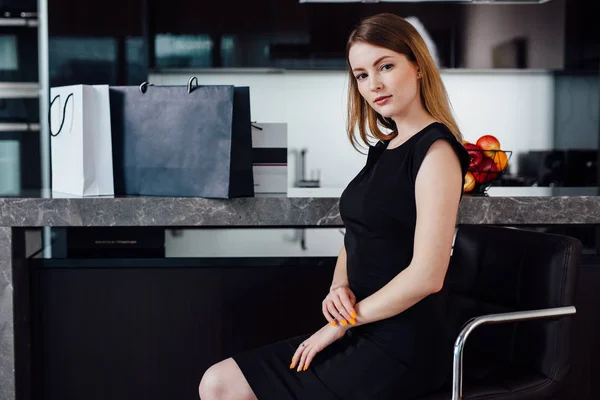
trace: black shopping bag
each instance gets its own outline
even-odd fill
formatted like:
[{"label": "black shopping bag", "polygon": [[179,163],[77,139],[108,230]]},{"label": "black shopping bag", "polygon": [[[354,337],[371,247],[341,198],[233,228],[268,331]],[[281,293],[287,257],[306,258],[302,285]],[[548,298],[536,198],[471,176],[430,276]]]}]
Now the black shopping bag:
[{"label": "black shopping bag", "polygon": [[124,195],[189,196],[212,198],[248,197],[254,195],[249,88],[225,85],[203,86],[155,86],[144,83],[139,87],[110,87],[111,120],[113,139],[113,165],[115,181],[115,193]]}]

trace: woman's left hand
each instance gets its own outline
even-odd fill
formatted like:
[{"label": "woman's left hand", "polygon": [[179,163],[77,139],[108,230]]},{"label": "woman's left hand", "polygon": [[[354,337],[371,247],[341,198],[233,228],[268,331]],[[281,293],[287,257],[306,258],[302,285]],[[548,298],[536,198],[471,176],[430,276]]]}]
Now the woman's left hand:
[{"label": "woman's left hand", "polygon": [[292,370],[297,364],[297,372],[304,371],[308,368],[315,355],[334,342],[344,336],[347,329],[343,327],[334,327],[329,324],[327,324],[309,338],[300,344],[293,357],[290,367]]}]

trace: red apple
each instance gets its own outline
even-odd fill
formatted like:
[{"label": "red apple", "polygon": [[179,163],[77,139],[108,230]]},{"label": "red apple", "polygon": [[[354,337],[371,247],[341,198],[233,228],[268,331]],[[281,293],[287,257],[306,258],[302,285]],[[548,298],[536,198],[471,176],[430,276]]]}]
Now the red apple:
[{"label": "red apple", "polygon": [[498,171],[496,165],[492,159],[485,157],[481,162],[476,170],[472,171],[472,173],[475,179],[479,184],[483,184],[488,183],[494,180],[498,176]]},{"label": "red apple", "polygon": [[488,157],[493,158],[494,156],[495,150],[500,150],[501,146],[499,140],[495,137],[491,135],[484,135],[478,139],[476,143],[481,149],[486,150],[484,152]]},{"label": "red apple", "polygon": [[482,149],[478,146],[474,144],[470,143],[465,143],[464,146],[468,153],[470,157],[470,162],[469,169],[478,169],[480,164],[484,157]]}]

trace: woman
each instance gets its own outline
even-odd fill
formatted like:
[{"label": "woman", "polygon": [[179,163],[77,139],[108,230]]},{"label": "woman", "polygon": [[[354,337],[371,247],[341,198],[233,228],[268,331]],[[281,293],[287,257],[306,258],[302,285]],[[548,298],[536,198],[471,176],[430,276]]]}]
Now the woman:
[{"label": "woman", "polygon": [[245,353],[212,366],[204,375],[199,388],[201,400],[366,399],[370,400],[414,398],[440,387],[446,380],[451,362],[451,342],[444,325],[445,303],[442,289],[448,265],[459,204],[469,157],[462,144],[462,137],[453,118],[443,83],[424,42],[412,25],[400,17],[390,14],[381,14],[366,19],[351,33],[346,47],[350,76],[348,134],[355,148],[361,140],[368,145],[368,131],[380,142],[370,147],[366,165],[350,183],[341,196],[339,208],[346,230],[344,245],[338,257],[331,289],[323,304],[323,313],[328,323],[316,333],[287,340]]}]

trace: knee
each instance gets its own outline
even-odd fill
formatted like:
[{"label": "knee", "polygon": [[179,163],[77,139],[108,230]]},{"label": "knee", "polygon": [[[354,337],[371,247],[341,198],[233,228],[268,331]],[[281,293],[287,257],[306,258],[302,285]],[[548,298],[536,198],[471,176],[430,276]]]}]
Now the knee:
[{"label": "knee", "polygon": [[204,373],[199,386],[199,395],[201,400],[214,400],[226,398],[226,389],[225,378],[221,372],[221,369],[217,365],[213,365]]}]

